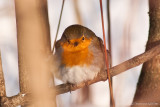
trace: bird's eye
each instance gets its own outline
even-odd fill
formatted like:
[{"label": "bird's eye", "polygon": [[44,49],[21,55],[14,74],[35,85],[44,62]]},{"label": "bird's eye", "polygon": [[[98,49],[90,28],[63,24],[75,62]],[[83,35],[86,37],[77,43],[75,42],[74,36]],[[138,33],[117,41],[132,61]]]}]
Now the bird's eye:
[{"label": "bird's eye", "polygon": [[85,37],[83,35],[82,40],[85,40]]},{"label": "bird's eye", "polygon": [[70,45],[70,40],[68,40],[67,41]]}]

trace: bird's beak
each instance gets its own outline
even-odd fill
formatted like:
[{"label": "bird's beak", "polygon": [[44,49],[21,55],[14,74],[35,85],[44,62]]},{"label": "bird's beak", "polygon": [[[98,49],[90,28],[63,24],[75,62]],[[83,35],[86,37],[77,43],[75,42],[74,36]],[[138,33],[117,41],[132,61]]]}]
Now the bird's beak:
[{"label": "bird's beak", "polygon": [[74,43],[75,48],[78,44],[78,42],[74,42]]}]

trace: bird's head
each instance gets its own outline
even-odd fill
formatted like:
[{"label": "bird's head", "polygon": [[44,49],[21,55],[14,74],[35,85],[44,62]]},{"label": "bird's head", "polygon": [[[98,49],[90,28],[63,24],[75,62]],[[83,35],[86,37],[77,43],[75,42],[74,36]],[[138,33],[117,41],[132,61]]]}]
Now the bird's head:
[{"label": "bird's head", "polygon": [[79,25],[72,25],[68,27],[67,27],[64,32],[61,38],[58,42],[59,45],[63,47],[62,48],[66,51],[71,52],[75,52],[80,51],[84,49],[88,48],[88,47],[91,43],[94,37],[96,37],[94,33],[89,29],[83,26]]}]

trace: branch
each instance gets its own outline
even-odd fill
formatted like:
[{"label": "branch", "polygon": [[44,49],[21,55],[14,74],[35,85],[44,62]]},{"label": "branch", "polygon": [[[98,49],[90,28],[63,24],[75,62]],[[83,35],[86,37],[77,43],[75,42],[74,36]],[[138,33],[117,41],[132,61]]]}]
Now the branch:
[{"label": "branch", "polygon": [[2,67],[1,55],[1,51],[0,53],[0,105],[1,107],[2,101],[1,100],[3,96],[6,96],[5,83],[3,72]]},{"label": "branch", "polygon": [[[137,66],[145,62],[158,55],[159,53],[160,55],[160,45],[158,45],[153,48],[145,52],[144,53],[134,57],[118,65],[111,68],[110,69],[110,73],[111,77],[115,76],[127,70]],[[87,86],[85,85],[90,85],[97,82],[101,81],[105,81],[107,80],[107,76],[106,72],[103,72],[99,73],[97,77],[92,80],[88,81],[88,82],[75,85],[67,84],[63,84],[56,86],[56,93],[57,95],[72,91],[73,91],[80,88]],[[2,97],[2,102],[3,100],[4,104],[10,105],[8,106],[5,105],[4,107],[14,107],[12,106],[10,106],[14,104],[14,106],[20,105],[23,105],[30,101],[32,101],[29,96],[29,94],[21,94],[21,93],[17,95],[12,97]]]},{"label": "branch", "polygon": [[30,98],[28,93],[28,95],[27,95],[20,93],[19,94],[11,97],[5,97],[7,96],[1,97],[1,106],[4,107],[15,107],[19,105],[30,104],[28,103]]},{"label": "branch", "polygon": [[2,96],[6,96],[5,86],[5,82],[2,68],[2,64],[1,57],[1,52],[0,55],[0,88],[1,86],[0,91],[0,98]]},{"label": "branch", "polygon": [[[137,66],[145,62],[158,55],[159,53],[160,55],[160,45],[158,45],[153,48],[145,52],[144,53],[134,57],[118,65],[111,68],[110,68],[109,72],[110,70],[110,76],[112,77],[117,75],[127,70]],[[57,96],[58,94],[62,94],[70,91],[74,91],[75,90],[86,86],[87,85],[85,84],[90,85],[97,82],[102,81],[108,80],[107,79],[107,74],[106,72],[102,72],[100,73],[99,73],[97,77],[92,80],[88,81],[86,82],[88,83],[83,83],[76,85],[67,84],[63,84],[56,86],[56,92]]]}]

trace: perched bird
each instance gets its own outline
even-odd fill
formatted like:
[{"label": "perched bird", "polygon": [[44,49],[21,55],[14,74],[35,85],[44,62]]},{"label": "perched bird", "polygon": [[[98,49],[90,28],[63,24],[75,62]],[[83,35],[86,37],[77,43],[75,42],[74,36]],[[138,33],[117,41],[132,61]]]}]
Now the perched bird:
[{"label": "perched bird", "polygon": [[64,32],[60,40],[57,41],[55,45],[56,50],[55,52],[54,59],[56,63],[55,65],[56,71],[56,76],[64,82],[67,83],[76,84],[90,80],[94,79],[94,77],[96,77],[98,73],[105,70],[106,68],[105,64],[105,60],[104,51],[103,42],[100,38],[96,36],[94,32],[93,32],[89,29],[83,26],[79,25],[72,25],[68,27],[67,27]]}]

